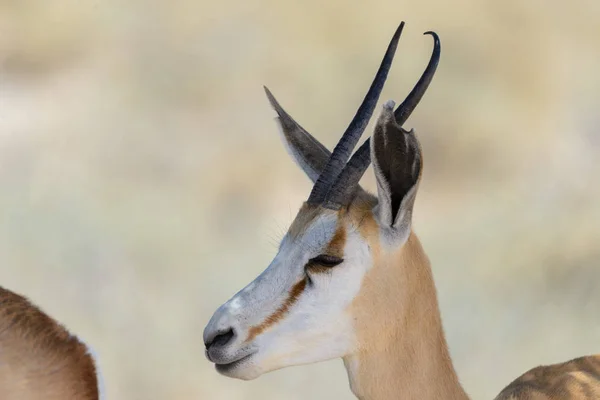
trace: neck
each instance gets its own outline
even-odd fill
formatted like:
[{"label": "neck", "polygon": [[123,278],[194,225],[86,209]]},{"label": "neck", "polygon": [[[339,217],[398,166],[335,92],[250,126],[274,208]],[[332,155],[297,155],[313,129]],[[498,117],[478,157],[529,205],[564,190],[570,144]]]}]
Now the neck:
[{"label": "neck", "polygon": [[459,382],[450,357],[441,322],[436,292],[429,263],[416,236],[412,233],[405,245],[387,262],[382,259],[382,250],[375,257],[381,259],[365,278],[360,296],[353,305],[358,320],[367,321],[368,328],[357,331],[359,351],[344,358],[352,392],[361,400],[419,399],[437,399],[468,400],[467,396]]}]

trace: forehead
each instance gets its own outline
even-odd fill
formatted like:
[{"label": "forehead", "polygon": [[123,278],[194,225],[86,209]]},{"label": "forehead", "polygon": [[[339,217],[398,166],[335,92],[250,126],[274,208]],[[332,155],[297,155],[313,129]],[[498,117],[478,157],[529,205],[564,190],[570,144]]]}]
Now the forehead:
[{"label": "forehead", "polygon": [[372,237],[375,229],[376,225],[372,212],[373,204],[372,198],[366,197],[365,199],[359,198],[348,208],[337,211],[328,209],[318,206],[303,204],[296,217],[292,223],[289,229],[285,239],[290,242],[306,242],[316,245],[324,245],[333,240],[338,239],[341,233],[345,233],[346,229],[356,230],[364,238]]},{"label": "forehead", "polygon": [[335,230],[339,222],[339,212],[327,209],[317,206],[312,206],[305,203],[301,208],[291,225],[288,231],[289,239],[297,240],[303,237],[309,236],[317,230],[322,230],[324,234],[331,230]]},{"label": "forehead", "polygon": [[290,227],[281,244],[281,249],[291,250],[294,249],[299,250],[303,253],[306,252],[320,251],[326,248],[337,232],[345,230],[339,212],[318,207],[303,205]]}]

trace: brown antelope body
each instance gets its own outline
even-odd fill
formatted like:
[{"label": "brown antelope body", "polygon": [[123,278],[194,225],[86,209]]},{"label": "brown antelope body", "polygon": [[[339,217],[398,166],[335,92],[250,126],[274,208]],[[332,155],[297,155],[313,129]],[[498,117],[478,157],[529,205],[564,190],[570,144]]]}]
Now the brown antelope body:
[{"label": "brown antelope body", "polygon": [[[412,211],[423,167],[421,148],[413,131],[404,130],[402,126],[423,95],[435,72],[440,54],[440,43],[436,33],[428,32],[434,39],[434,50],[427,68],[407,98],[396,108],[392,101],[386,102],[371,137],[352,154],[374,110],[391,63],[402,28],[402,23],[389,45],[377,74],[363,102],[332,153],[296,122],[279,104],[267,89],[267,96],[277,115],[284,143],[294,159],[315,184],[282,241],[277,254],[268,268],[215,312],[204,331],[207,357],[222,375],[245,380],[252,379],[272,370],[336,358],[343,358],[353,393],[362,400],[418,399],[423,400],[455,400],[468,398],[460,384],[450,357],[441,321],[436,292],[429,261],[412,227]],[[498,399],[600,399],[600,362],[596,356],[532,370],[514,382],[499,395]],[[359,180],[372,160],[377,184],[377,198],[359,187]]]},{"label": "brown antelope body", "polygon": [[0,287],[0,400],[98,400],[102,398],[99,388],[99,375],[92,355],[87,346],[76,337],[72,335],[62,326],[22,296]]},{"label": "brown antelope body", "polygon": [[600,399],[600,355],[594,355],[574,359],[563,363],[536,367],[522,375],[505,388],[495,400],[526,400],[583,399]]}]

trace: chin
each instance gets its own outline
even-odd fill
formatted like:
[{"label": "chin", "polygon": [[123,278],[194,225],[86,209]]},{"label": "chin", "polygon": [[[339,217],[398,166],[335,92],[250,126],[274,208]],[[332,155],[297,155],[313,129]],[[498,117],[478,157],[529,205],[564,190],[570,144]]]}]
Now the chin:
[{"label": "chin", "polygon": [[229,364],[215,364],[216,371],[224,376],[231,378],[243,380],[247,381],[256,379],[264,373],[259,367],[251,362],[251,360],[242,360]]}]

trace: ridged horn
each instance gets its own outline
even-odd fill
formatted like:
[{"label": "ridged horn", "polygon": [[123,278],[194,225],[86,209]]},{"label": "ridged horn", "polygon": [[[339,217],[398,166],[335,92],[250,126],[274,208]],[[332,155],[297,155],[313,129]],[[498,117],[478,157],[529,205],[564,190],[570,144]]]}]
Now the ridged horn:
[{"label": "ridged horn", "polygon": [[362,103],[351,122],[338,143],[335,147],[323,171],[320,175],[311,192],[307,201],[310,204],[321,204],[325,201],[327,194],[338,176],[344,168],[354,148],[359,140],[371,117],[382,90],[393,60],[394,54],[404,25],[403,21],[399,26],[390,42],[376,75]]}]

